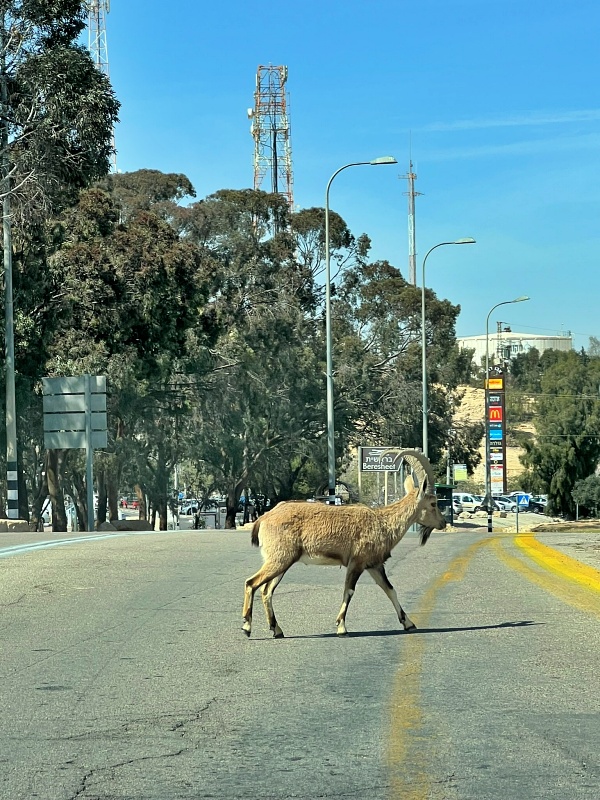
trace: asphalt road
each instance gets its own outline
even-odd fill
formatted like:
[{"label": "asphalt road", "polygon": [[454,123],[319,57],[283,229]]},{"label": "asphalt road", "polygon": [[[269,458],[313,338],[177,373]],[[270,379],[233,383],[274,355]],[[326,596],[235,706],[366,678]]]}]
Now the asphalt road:
[{"label": "asphalt road", "polygon": [[424,549],[410,533],[394,551],[388,572],[409,615],[420,628],[415,634],[399,633],[393,607],[368,576],[361,578],[348,614],[349,637],[336,637],[334,622],[341,600],[343,576],[338,568],[294,566],[275,594],[274,605],[287,638],[271,640],[258,597],[250,641],[240,631],[244,579],[259,567],[260,557],[243,532],[176,532],[110,536],[7,555],[7,541],[0,540],[0,797],[10,800],[182,800],[206,798],[272,800],[331,798],[393,800],[596,800],[600,795],[600,534],[494,535],[468,530],[434,534]]}]

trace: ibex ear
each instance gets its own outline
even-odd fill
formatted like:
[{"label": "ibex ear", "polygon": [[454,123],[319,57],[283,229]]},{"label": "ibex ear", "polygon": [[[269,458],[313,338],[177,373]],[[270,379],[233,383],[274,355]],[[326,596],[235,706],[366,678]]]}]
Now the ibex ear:
[{"label": "ibex ear", "polygon": [[414,492],[415,488],[417,488],[413,475],[409,473],[404,481],[404,485],[405,493],[408,494]]}]

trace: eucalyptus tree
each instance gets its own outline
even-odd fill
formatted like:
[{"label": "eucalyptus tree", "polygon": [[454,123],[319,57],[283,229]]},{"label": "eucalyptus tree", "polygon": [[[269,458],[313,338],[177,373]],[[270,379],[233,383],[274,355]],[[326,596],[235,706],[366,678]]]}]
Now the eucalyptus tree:
[{"label": "eucalyptus tree", "polygon": [[[87,51],[76,43],[85,23],[86,3],[81,0],[0,0],[0,161],[2,168],[0,191],[3,199],[5,283],[7,288],[7,313],[11,308],[9,295],[14,295],[14,322],[8,316],[7,329],[15,332],[15,369],[10,368],[10,376],[16,373],[17,420],[20,440],[26,439],[32,384],[40,376],[47,327],[42,329],[47,288],[45,264],[43,225],[47,217],[72,201],[80,189],[108,171],[113,127],[116,121],[119,105],[106,78],[95,67]],[[21,517],[28,514],[22,467],[28,458],[40,459],[25,440],[25,454],[22,445],[18,451]],[[32,473],[40,472],[38,464]],[[11,277],[15,286],[11,292]]]},{"label": "eucalyptus tree", "polygon": [[[406,447],[420,447],[422,434],[421,292],[405,280],[400,271],[386,261],[363,264],[345,271],[335,293],[333,306],[334,360],[336,367],[336,424],[341,452],[348,452],[350,447],[362,444],[396,444]],[[430,451],[434,463],[440,459],[448,444],[453,415],[460,401],[459,385],[468,379],[470,368],[469,354],[459,351],[456,344],[455,325],[460,308],[437,298],[433,292],[427,291],[427,358],[430,387]],[[463,427],[452,434],[454,452],[473,465],[477,464],[476,443],[481,434],[481,425],[472,430]]]},{"label": "eucalyptus tree", "polygon": [[82,0],[0,0],[0,82],[3,88],[2,121],[5,132],[2,155],[7,164],[14,221],[24,226],[30,224],[36,213],[52,210],[74,199],[78,190],[109,171],[113,129],[119,106],[108,80],[95,66],[88,52],[76,42],[85,25],[87,3]]},{"label": "eucalyptus tree", "polygon": [[290,478],[318,440],[322,440],[325,420],[322,365],[318,361],[320,325],[313,320],[318,301],[311,274],[294,257],[293,240],[285,223],[287,207],[283,197],[250,190],[223,190],[190,207],[181,228],[187,236],[208,250],[219,266],[217,286],[209,306],[220,335],[211,351],[212,367],[198,384],[197,412],[193,420],[197,458],[227,497],[227,526],[234,527],[237,504],[244,489],[253,488],[278,496],[293,492],[293,482]]},{"label": "eucalyptus tree", "polygon": [[531,472],[534,484],[541,485],[548,495],[548,513],[574,517],[575,505],[572,492],[577,483],[595,473],[600,457],[600,357],[590,357],[584,352],[568,352],[550,351],[545,354],[548,365],[541,378],[541,391],[536,400],[536,412],[534,418],[536,433],[535,439],[523,443],[525,451],[522,461]]},{"label": "eucalyptus tree", "polygon": [[55,334],[47,347],[47,369],[50,374],[107,374],[109,389],[110,446],[116,460],[105,472],[110,480],[111,515],[115,515],[118,480],[126,465],[136,464],[137,481],[141,481],[161,519],[161,526],[166,526],[166,508],[170,472],[176,460],[176,419],[186,413],[186,400],[180,401],[172,386],[188,342],[189,330],[196,329],[215,278],[214,264],[192,243],[181,239],[176,230],[152,209],[133,211],[125,224],[119,222],[119,208],[111,196],[97,187],[82,192],[76,206],[66,210],[53,228],[54,248],[48,261]]}]

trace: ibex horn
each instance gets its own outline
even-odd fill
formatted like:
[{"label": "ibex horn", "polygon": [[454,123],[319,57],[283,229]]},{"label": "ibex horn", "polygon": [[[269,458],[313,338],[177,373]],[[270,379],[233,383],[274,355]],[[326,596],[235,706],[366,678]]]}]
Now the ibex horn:
[{"label": "ibex horn", "polygon": [[431,464],[428,459],[421,451],[410,449],[398,451],[395,459],[405,458],[416,473],[419,480],[426,476],[427,479],[428,491],[433,493],[435,489],[435,478]]}]

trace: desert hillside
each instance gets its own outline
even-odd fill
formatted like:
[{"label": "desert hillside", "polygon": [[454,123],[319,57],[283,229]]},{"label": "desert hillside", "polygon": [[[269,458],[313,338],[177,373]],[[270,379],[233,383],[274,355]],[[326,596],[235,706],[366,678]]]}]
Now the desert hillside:
[{"label": "desert hillside", "polygon": [[[483,388],[461,387],[464,392],[464,397],[460,408],[454,419],[473,422],[485,420],[485,401]],[[521,447],[506,447],[507,468],[507,478],[509,479],[518,475],[523,472],[523,467],[519,460],[519,455],[523,452]],[[473,478],[477,483],[485,484],[485,440],[482,439],[480,451],[482,457],[481,462],[475,471]],[[533,432],[533,425],[518,425],[518,429]]]}]

